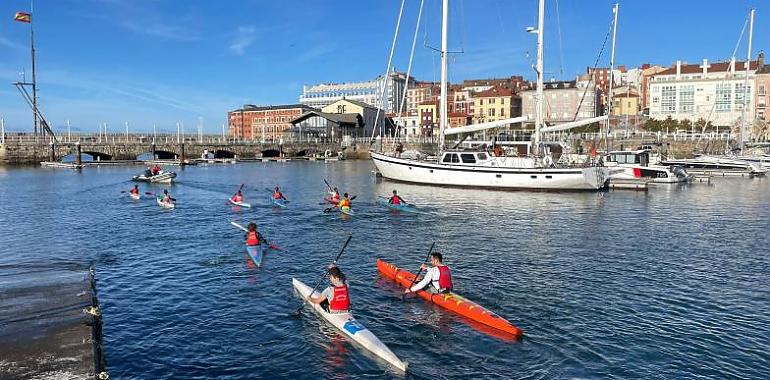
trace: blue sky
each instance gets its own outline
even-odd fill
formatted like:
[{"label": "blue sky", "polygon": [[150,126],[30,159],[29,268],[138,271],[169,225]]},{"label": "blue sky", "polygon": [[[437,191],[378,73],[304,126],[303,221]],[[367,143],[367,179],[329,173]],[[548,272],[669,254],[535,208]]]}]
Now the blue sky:
[{"label": "blue sky", "polygon": [[[107,122],[112,130],[124,130],[127,121],[132,131],[150,131],[154,122],[161,131],[175,132],[175,123],[180,120],[191,132],[201,116],[206,132],[217,133],[226,119],[226,112],[247,103],[260,105],[296,103],[303,84],[367,80],[384,72],[400,4],[399,0],[250,0],[237,1],[177,0],[38,0],[34,6],[39,92],[42,110],[58,131],[69,119],[74,130],[95,131],[99,123]],[[688,61],[727,59],[735,48],[749,8],[756,7],[754,51],[767,49],[770,23],[770,2],[756,0],[621,0],[616,63],[632,66],[647,62],[669,65],[677,59]],[[524,32],[525,27],[536,24],[537,0],[453,0],[451,14],[450,49],[464,51],[450,60],[450,81],[473,78],[500,77],[515,74],[534,77],[530,65],[535,55],[535,37]],[[546,72],[555,78],[570,79],[593,64],[609,27],[613,0],[547,0],[546,33]],[[29,10],[29,0],[3,0],[0,4],[0,114],[9,130],[31,130],[31,114],[11,82],[18,80],[20,72],[30,73],[29,27],[13,20],[14,12]],[[412,73],[420,80],[434,80],[439,77],[438,55],[422,45],[440,46],[440,0],[427,0]],[[396,68],[405,71],[420,0],[407,0],[395,61]],[[599,65],[609,65],[609,43]],[[737,56],[746,57],[745,36]]]}]

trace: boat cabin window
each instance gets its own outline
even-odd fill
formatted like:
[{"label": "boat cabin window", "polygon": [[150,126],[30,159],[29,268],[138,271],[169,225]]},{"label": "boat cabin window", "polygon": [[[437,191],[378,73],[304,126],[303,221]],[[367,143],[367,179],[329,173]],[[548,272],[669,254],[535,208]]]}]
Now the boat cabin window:
[{"label": "boat cabin window", "polygon": [[646,152],[642,153],[641,152],[638,156],[638,163],[642,165],[643,166],[647,166],[649,163],[649,154]]},{"label": "boat cabin window", "polygon": [[476,159],[474,155],[475,154],[467,153],[463,153],[462,155],[461,153],[462,162],[465,163],[476,163]]},{"label": "boat cabin window", "polygon": [[488,158],[487,154],[485,153],[477,153],[477,156],[478,160],[487,160]]},{"label": "boat cabin window", "polygon": [[460,161],[456,153],[445,153],[444,158],[443,156],[442,162],[447,163],[459,163]]}]

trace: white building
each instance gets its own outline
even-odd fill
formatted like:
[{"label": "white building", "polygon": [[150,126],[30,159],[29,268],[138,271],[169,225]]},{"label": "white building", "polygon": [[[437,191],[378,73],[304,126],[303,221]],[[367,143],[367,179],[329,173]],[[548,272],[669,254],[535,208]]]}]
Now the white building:
[{"label": "white building", "polygon": [[[595,117],[600,114],[599,103],[600,91],[586,78],[578,78],[573,81],[552,81],[544,83],[544,121],[550,124],[568,122]],[[523,91],[520,94],[522,101],[522,116],[527,116],[529,124],[535,120],[537,90],[532,89]]]},{"label": "white building", "polygon": [[421,130],[420,119],[419,115],[410,116],[405,112],[400,116],[394,116],[392,117],[394,124],[399,127],[399,135],[402,137],[417,137],[421,136]]},{"label": "white building", "polygon": [[[322,108],[344,98],[369,104],[378,108],[380,102],[378,99],[383,83],[383,76],[381,75],[371,81],[330,84],[319,84],[311,86],[303,86],[303,92],[299,99],[300,103],[315,108]],[[400,103],[407,84],[406,76],[404,73],[392,72],[388,77],[385,96],[386,102],[383,107],[387,111],[396,110]],[[414,82],[413,78],[410,78],[410,84]]]},{"label": "white building", "polygon": [[650,117],[661,120],[671,117],[676,120],[689,120],[694,122],[700,119],[709,120],[714,126],[739,126],[744,106],[748,107],[746,111],[747,117],[754,117],[754,75],[758,61],[752,61],[750,65],[748,87],[744,89],[746,70],[745,62],[732,61],[710,63],[705,58],[701,64],[684,64],[680,61],[670,68],[653,76],[650,83],[649,99]]}]

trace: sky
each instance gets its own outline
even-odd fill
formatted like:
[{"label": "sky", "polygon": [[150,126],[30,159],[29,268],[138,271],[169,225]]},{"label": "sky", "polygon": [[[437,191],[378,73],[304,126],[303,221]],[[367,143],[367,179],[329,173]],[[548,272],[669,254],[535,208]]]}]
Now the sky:
[{"label": "sky", "polygon": [[[173,0],[36,0],[33,13],[37,59],[37,77],[41,110],[57,132],[69,121],[73,131],[94,131],[104,122],[111,131],[145,131],[174,132],[179,121],[191,132],[200,121],[206,133],[219,133],[229,111],[246,104],[269,105],[297,103],[303,85],[369,80],[385,72],[401,0]],[[739,41],[750,8],[756,8],[753,51],[767,50],[770,37],[770,0],[620,0],[615,64],[631,67],[649,62],[669,66],[678,59],[688,62],[729,59]],[[450,11],[449,50],[453,51],[449,66],[449,81],[521,75],[534,80],[532,65],[536,56],[536,36],[525,32],[526,27],[537,25],[537,0],[451,0]],[[546,0],[545,69],[547,78],[572,79],[594,64],[609,67],[610,38],[599,56],[611,25],[613,0]],[[30,0],[4,0],[0,2],[0,116],[5,120],[6,130],[32,131],[31,112],[11,82],[31,77],[29,25],[12,20],[16,11],[30,11]],[[439,80],[439,55],[432,49],[440,46],[441,0],[426,0],[411,74],[420,80]],[[407,0],[393,62],[398,71],[406,71],[420,0]],[[748,31],[747,27],[736,55],[745,59]]]}]

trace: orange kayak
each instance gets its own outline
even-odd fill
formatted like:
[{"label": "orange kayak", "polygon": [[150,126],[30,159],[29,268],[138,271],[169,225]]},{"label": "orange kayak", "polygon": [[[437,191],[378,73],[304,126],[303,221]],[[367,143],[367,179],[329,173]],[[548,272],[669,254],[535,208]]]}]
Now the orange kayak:
[{"label": "orange kayak", "polygon": [[[422,298],[444,308],[475,321],[513,335],[517,340],[523,334],[522,330],[513,325],[508,321],[483,307],[455,293],[433,294],[421,290],[415,293]],[[377,263],[378,271],[384,276],[393,280],[405,288],[410,286],[415,278],[414,274],[399,268],[378,258]]]}]

